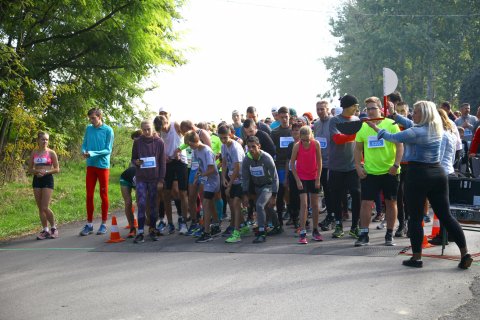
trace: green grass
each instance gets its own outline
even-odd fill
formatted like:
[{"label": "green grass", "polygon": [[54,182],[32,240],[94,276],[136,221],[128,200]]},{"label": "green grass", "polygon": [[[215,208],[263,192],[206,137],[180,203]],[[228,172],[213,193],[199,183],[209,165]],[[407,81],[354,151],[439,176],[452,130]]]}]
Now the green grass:
[{"label": "green grass", "polygon": [[[0,188],[0,201],[1,205],[0,216],[0,240],[4,240],[10,238],[21,235],[39,232],[41,228],[40,220],[31,185],[31,177],[29,177],[29,182],[24,184],[18,183],[10,183]],[[61,172],[55,175],[55,189],[53,193],[51,206],[49,207],[53,210],[58,226],[73,221],[86,221],[85,186],[85,176],[86,172],[85,163],[78,164],[74,163],[65,163],[61,165]],[[109,212],[123,208],[123,200],[120,189],[119,180],[120,175],[124,170],[123,166],[114,166],[110,169],[109,198],[110,205]],[[97,184],[94,201],[95,205],[95,218],[101,216],[100,208],[101,204]]]}]

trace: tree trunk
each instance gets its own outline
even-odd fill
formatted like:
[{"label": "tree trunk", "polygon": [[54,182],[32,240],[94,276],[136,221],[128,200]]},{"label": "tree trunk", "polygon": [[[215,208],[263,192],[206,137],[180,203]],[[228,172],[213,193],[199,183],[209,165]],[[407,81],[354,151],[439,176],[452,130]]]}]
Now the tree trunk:
[{"label": "tree trunk", "polygon": [[3,119],[2,124],[0,130],[0,159],[1,161],[4,157],[4,147],[6,143],[7,137],[7,129],[10,127],[11,119],[7,114]]}]

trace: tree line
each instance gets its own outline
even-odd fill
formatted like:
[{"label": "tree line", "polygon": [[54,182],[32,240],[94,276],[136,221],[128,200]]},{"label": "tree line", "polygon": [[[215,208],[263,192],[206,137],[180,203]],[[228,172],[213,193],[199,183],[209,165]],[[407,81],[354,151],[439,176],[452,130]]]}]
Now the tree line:
[{"label": "tree line", "polygon": [[347,92],[362,97],[383,95],[382,67],[387,67],[395,71],[399,79],[398,89],[408,103],[426,99],[436,102],[449,101],[456,105],[463,102],[470,102],[474,113],[480,102],[480,39],[478,35],[480,24],[480,2],[473,0],[357,0],[347,2],[341,9],[336,17],[330,20],[331,34],[339,40],[336,49],[338,55],[325,58],[324,62],[330,73],[329,81],[333,89],[320,95],[324,97],[332,97],[336,95],[342,95]]},{"label": "tree line", "polygon": [[86,110],[99,105],[109,117],[110,122],[126,123],[135,115],[134,100],[141,97],[147,89],[142,81],[165,66],[177,66],[185,62],[180,51],[175,46],[179,37],[173,26],[181,21],[180,9],[184,5],[184,0],[55,0],[3,0],[0,4],[0,180],[8,171],[20,169],[27,153],[34,147],[37,130],[46,130],[50,132],[51,141],[59,155],[68,156],[70,148],[81,140],[86,123]]}]

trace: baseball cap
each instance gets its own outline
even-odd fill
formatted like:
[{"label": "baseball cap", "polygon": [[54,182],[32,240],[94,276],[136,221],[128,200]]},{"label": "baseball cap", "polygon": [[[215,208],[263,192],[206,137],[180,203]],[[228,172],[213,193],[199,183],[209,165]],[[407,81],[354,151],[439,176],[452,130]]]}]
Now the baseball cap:
[{"label": "baseball cap", "polygon": [[272,113],[278,113],[278,107],[272,107],[271,110]]},{"label": "baseball cap", "polygon": [[169,108],[163,106],[159,108],[159,113],[163,112],[168,113],[170,113],[166,110]]}]

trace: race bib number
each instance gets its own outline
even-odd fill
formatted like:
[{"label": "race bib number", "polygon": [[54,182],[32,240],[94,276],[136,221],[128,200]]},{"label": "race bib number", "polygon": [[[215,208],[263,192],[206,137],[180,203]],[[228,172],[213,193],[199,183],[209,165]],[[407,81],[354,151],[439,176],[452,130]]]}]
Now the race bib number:
[{"label": "race bib number", "polygon": [[251,165],[250,169],[250,172],[252,176],[259,177],[265,176],[264,170],[262,166],[253,167]]},{"label": "race bib number", "polygon": [[200,176],[199,178],[202,183],[206,183],[208,179],[208,177],[206,176]]},{"label": "race bib number", "polygon": [[323,137],[315,137],[315,139],[319,142],[321,149],[326,149],[327,147],[327,139]]},{"label": "race bib number", "polygon": [[139,166],[143,169],[144,168],[155,168],[156,166],[156,161],[155,157],[144,157],[139,159],[144,161],[143,162],[141,166]]},{"label": "race bib number", "polygon": [[464,135],[467,136],[472,136],[473,134],[471,130],[469,129],[464,129]]},{"label": "race bib number", "polygon": [[292,137],[280,137],[280,148],[287,148],[288,146],[291,142],[294,142],[294,138]]},{"label": "race bib number", "polygon": [[191,166],[191,170],[195,170],[199,168],[199,162],[196,160],[192,160]]},{"label": "race bib number", "polygon": [[382,137],[382,139],[379,139],[375,136],[372,136],[368,137],[368,148],[381,148],[385,147],[385,141]]},{"label": "race bib number", "polygon": [[47,164],[47,158],[45,157],[37,157],[35,158],[34,159],[34,163],[37,164]]}]

